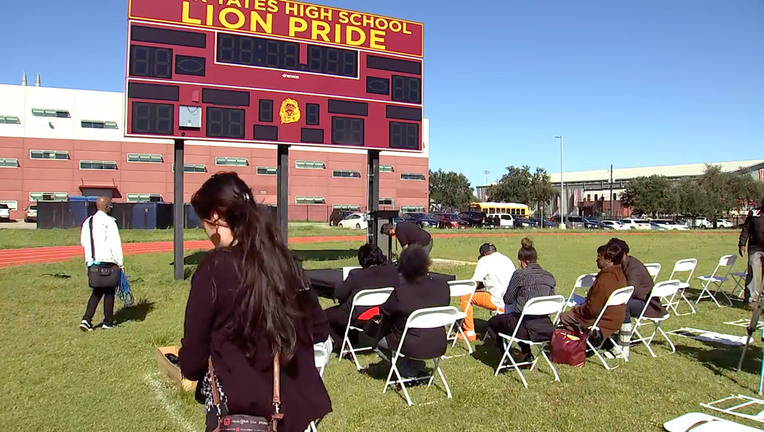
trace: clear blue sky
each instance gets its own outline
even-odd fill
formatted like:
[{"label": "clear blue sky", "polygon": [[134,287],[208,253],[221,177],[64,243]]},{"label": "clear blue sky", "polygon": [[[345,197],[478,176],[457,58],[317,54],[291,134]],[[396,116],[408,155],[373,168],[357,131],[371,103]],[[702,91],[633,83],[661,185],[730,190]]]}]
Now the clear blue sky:
[{"label": "clear blue sky", "polygon": [[[764,0],[487,0],[468,2],[449,0],[324,0],[317,3],[420,21],[425,23],[425,115],[430,119],[431,167],[464,172],[476,184],[485,183],[484,170],[491,170],[490,179],[500,176],[507,165],[542,166],[553,172],[560,171],[559,145],[554,135],[565,135],[565,170],[606,169],[612,162],[617,168],[764,158]],[[116,91],[123,91],[127,0],[36,1],[32,3],[1,0],[0,13],[0,83],[18,83],[24,70],[32,81],[39,71],[46,86]]]}]

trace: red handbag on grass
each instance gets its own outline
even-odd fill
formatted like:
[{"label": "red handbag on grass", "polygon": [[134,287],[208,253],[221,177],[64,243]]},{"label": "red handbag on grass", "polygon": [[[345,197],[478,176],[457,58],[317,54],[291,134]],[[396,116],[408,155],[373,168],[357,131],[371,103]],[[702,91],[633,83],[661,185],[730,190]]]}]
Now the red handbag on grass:
[{"label": "red handbag on grass", "polygon": [[576,367],[584,367],[586,360],[586,335],[580,332],[563,329],[556,329],[552,335],[551,346],[552,362],[560,364],[565,364]]}]

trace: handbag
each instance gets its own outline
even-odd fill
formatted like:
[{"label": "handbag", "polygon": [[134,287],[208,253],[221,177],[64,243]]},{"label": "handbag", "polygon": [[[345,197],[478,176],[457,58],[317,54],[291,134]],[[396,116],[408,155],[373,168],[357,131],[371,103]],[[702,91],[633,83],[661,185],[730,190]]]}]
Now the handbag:
[{"label": "handbag", "polygon": [[551,346],[552,362],[560,364],[565,364],[576,367],[584,367],[586,360],[586,340],[587,336],[583,333],[578,331],[573,331],[565,329],[556,329],[553,334],[551,340]]},{"label": "handbag", "polygon": [[213,432],[277,432],[278,422],[283,419],[284,414],[280,412],[280,364],[278,355],[275,355],[273,363],[273,402],[274,412],[271,416],[270,420],[260,416],[242,415],[229,415],[226,405],[221,406],[220,395],[214,370],[211,357],[209,360],[209,373],[213,399],[213,403],[218,409],[217,415],[218,423],[217,427],[213,429]]},{"label": "handbag", "polygon": [[[117,264],[111,263],[102,263],[100,264],[94,264],[88,267],[88,280],[90,288],[115,288],[121,285],[121,270]],[[92,256],[94,262],[96,256],[95,251],[95,247],[93,235],[93,219],[92,215],[89,219],[90,241]]]}]

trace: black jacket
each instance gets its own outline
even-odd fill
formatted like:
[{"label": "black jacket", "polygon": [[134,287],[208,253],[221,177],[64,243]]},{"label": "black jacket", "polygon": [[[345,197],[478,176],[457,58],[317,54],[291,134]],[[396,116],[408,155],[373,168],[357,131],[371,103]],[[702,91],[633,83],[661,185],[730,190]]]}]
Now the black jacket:
[{"label": "black jacket", "polygon": [[[338,284],[335,290],[335,297],[339,302],[341,311],[345,321],[347,320],[352,306],[353,299],[358,292],[368,289],[394,287],[398,285],[399,281],[399,275],[397,267],[389,265],[377,266],[352,270],[344,281]],[[355,312],[359,314],[364,311],[359,309]]]},{"label": "black jacket", "polygon": [[[632,298],[646,302],[654,286],[654,282],[647,269],[643,263],[633,256],[629,256],[622,268],[628,284],[635,288]],[[658,298],[653,298],[648,308],[645,313],[646,317],[656,318],[665,316],[667,312]]]},{"label": "black jacket", "polygon": [[761,207],[757,207],[750,211],[745,220],[739,239],[739,246],[742,247],[748,244],[748,252],[757,252],[764,251],[764,214],[763,216],[764,209]]},{"label": "black jacket", "polygon": [[[200,264],[193,277],[185,315],[184,334],[179,355],[180,367],[184,376],[192,380],[201,380],[208,368],[208,357],[212,357],[218,380],[228,399],[228,408],[232,414],[245,414],[269,417],[273,413],[272,398],[273,374],[271,349],[257,349],[253,363],[249,362],[241,350],[230,338],[226,328],[234,318],[235,299],[239,281],[234,267],[241,251],[234,248],[230,250],[217,249],[209,253]],[[298,293],[301,308],[309,315],[295,323],[296,329],[303,335],[291,363],[282,364],[281,377],[282,412],[286,415],[278,430],[286,432],[303,432],[311,421],[324,416],[331,411],[331,401],[314,363],[313,342],[326,340],[329,330],[324,313],[312,289]],[[258,336],[256,342],[258,347],[267,347],[267,342]]]},{"label": "black jacket", "polygon": [[[448,283],[444,280],[435,280],[427,274],[412,283],[402,279],[388,300],[380,308],[383,319],[392,321],[392,328],[386,339],[390,349],[396,352],[408,318],[415,310],[426,308],[445,306],[450,305],[450,289]],[[402,351],[404,355],[419,359],[426,359],[435,358],[445,354],[447,345],[446,336],[444,328],[409,330]]]}]

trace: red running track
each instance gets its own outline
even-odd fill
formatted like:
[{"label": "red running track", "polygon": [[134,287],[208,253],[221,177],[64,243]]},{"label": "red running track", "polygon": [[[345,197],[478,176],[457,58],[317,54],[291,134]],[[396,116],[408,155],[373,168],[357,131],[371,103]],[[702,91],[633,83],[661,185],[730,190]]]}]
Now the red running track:
[{"label": "red running track", "polygon": [[[29,264],[61,262],[83,257],[82,248],[79,244],[75,246],[65,246],[0,250],[0,268]],[[129,243],[123,244],[123,254],[128,255],[173,252],[173,242],[151,242],[149,243]],[[299,237],[289,239],[290,244],[305,244],[329,242],[350,241],[358,242],[366,240],[366,236],[324,236],[320,237]],[[530,235],[526,232],[521,233],[460,233],[434,234],[433,238],[475,238],[516,237]],[[610,231],[604,232],[573,232],[533,233],[532,236],[572,236],[605,235],[612,236],[617,233]],[[184,241],[184,250],[189,251],[206,249],[210,247],[210,242],[206,240]],[[616,235],[622,236],[649,235],[649,232],[620,232]],[[693,235],[709,235],[722,233],[704,231],[702,232],[694,232]],[[738,233],[728,231],[722,234],[733,235]],[[678,232],[676,233],[661,233],[667,235],[683,234]]]}]

